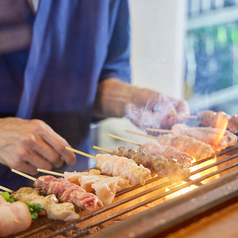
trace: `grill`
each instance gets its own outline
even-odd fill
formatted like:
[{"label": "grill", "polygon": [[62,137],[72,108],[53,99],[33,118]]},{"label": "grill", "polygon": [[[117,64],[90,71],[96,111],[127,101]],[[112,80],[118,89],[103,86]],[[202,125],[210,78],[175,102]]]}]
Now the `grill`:
[{"label": "grill", "polygon": [[[87,211],[80,211],[81,218],[76,221],[65,223],[65,222],[49,220],[42,216],[38,221],[33,223],[30,229],[22,233],[18,234],[17,238],[30,237],[91,237],[111,237],[115,238],[120,237],[126,237],[130,238],[137,237],[163,237],[202,218],[222,209],[238,201],[238,170],[236,170],[238,165],[238,143],[235,146],[227,148],[216,155],[216,161],[212,156],[201,161],[197,161],[193,165],[194,170],[183,181],[173,184],[166,179],[153,178],[147,181],[144,186],[139,185],[133,186],[118,193],[114,199],[114,203],[91,213]],[[171,198],[172,195],[191,186],[196,187],[189,192]],[[210,179],[211,181],[204,183]]]}]

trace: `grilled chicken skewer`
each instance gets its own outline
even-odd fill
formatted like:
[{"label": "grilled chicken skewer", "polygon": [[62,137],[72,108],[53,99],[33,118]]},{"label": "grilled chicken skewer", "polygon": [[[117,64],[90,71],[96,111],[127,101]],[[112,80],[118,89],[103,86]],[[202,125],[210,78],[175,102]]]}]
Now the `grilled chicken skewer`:
[{"label": "grilled chicken skewer", "polygon": [[174,136],[173,134],[169,133],[170,134],[164,134],[157,137],[159,144],[162,145],[172,146],[178,149],[183,152],[187,153],[198,161],[211,156],[215,153],[214,152],[209,144],[207,144],[192,137],[186,136],[188,135]]},{"label": "grilled chicken skewer", "polygon": [[223,112],[216,112],[209,110],[205,110],[198,113],[197,117],[201,119],[201,123],[205,126],[208,126],[215,127],[217,123],[217,119],[221,116],[226,117],[226,118],[228,121],[227,129],[228,127],[230,131],[234,133],[237,131],[238,123],[238,115],[234,114],[230,116]]},{"label": "grilled chicken skewer", "polygon": [[133,185],[139,184],[144,185],[146,180],[150,178],[151,176],[151,171],[147,168],[145,168],[142,164],[138,165],[137,166],[136,162],[125,157],[120,157],[115,155],[103,154],[97,154],[96,156],[98,163],[97,162],[97,167],[104,173],[108,175],[114,176],[118,176],[120,175],[125,178],[129,180],[130,184]]},{"label": "grilled chicken skewer", "polygon": [[80,151],[68,147],[65,148],[76,153],[78,153],[97,160],[97,168],[99,168],[104,174],[112,176],[120,176],[120,174],[123,178],[128,179],[130,184],[133,185],[139,184],[144,185],[145,181],[151,177],[151,171],[143,166],[144,165],[137,165],[134,161],[124,157],[119,157],[115,155],[103,154],[97,154],[96,157],[92,156]]},{"label": "grilled chicken skewer", "polygon": [[54,194],[51,194],[47,196],[43,196],[39,195],[39,190],[34,188],[27,187],[23,187],[18,190],[12,193],[11,196],[14,200],[16,200],[24,202],[28,202],[32,204],[38,203],[44,206],[45,210],[38,215],[48,215],[46,216],[50,219],[59,220],[69,221],[74,220],[79,218],[79,214],[75,213],[75,209],[73,203],[67,202],[62,203],[58,203],[58,200]]},{"label": "grilled chicken skewer", "polygon": [[209,127],[189,127],[184,124],[176,124],[172,126],[171,130],[153,129],[147,128],[147,130],[161,132],[167,133],[171,133],[175,136],[179,136],[186,135],[190,137],[192,137],[207,144],[211,145],[212,149],[215,151],[220,151],[230,146],[231,146],[235,145],[237,141],[237,137],[233,134],[227,130],[225,130],[224,134],[222,137],[223,132],[221,129]]},{"label": "grilled chicken skewer", "polygon": [[[129,187],[129,182],[127,179],[120,177],[122,176],[113,177],[102,175],[101,174],[100,170],[96,169],[92,169],[87,172],[64,172],[64,174],[59,174],[57,175],[64,176],[64,179],[72,183],[76,184],[80,186],[88,192],[95,192],[96,196],[100,198],[100,199],[104,205],[108,205],[111,204],[117,192]],[[38,170],[38,171],[50,174],[54,174],[55,172],[39,169]]]},{"label": "grilled chicken skewer", "polygon": [[103,207],[103,205],[100,199],[95,195],[91,193],[87,193],[84,189],[77,185],[69,182],[62,178],[57,178],[57,180],[54,176],[48,175],[46,176],[41,176],[37,178],[33,185],[37,188],[41,189],[43,193],[48,194],[55,194],[58,199],[62,202],[71,202],[77,206],[84,209],[91,211],[95,210],[97,206],[102,207]]},{"label": "grilled chicken skewer", "polygon": [[184,135],[180,136],[174,136],[172,133],[160,135],[158,137],[140,133],[128,130],[126,130],[126,132],[154,139],[158,141],[160,145],[172,146],[176,148],[182,152],[184,152],[188,154],[193,157],[196,161],[212,156],[214,153],[210,145],[196,139],[195,138]]},{"label": "grilled chicken skewer", "polygon": [[[172,146],[162,146],[158,144],[160,143],[150,143],[144,144],[142,145],[138,143],[133,143],[137,145],[138,145],[140,150],[146,150],[147,153],[150,154],[157,156],[162,156],[168,159],[173,159],[186,168],[190,167],[192,164],[193,158],[189,155],[186,153],[180,151],[174,147]],[[109,134],[108,135],[108,136],[124,141],[129,141],[125,139],[120,137]],[[130,143],[132,143],[131,140]],[[147,149],[151,148],[150,149],[150,150]]]},{"label": "grilled chicken skewer", "polygon": [[130,149],[128,150],[124,147],[122,146],[117,149],[113,151],[113,154],[120,156],[126,157],[133,160],[138,164],[142,164],[143,165],[151,170],[152,175],[156,174],[161,178],[167,177],[172,183],[182,179],[187,176],[190,171],[187,167],[180,164],[175,160],[170,158],[170,159],[165,158],[162,156],[155,156],[147,153],[146,151],[142,150],[138,150]]},{"label": "grilled chicken skewer", "polygon": [[21,172],[14,169],[11,170],[11,171],[30,179],[34,181],[33,187],[34,186],[42,190],[43,193],[48,194],[55,194],[59,201],[64,202],[71,202],[75,205],[81,208],[91,211],[95,210],[97,206],[102,207],[103,205],[100,199],[95,195],[91,193],[88,193],[83,189],[79,186],[71,183],[62,178],[60,178],[56,179],[56,178],[50,175],[46,176],[41,176],[37,179],[33,177]]}]

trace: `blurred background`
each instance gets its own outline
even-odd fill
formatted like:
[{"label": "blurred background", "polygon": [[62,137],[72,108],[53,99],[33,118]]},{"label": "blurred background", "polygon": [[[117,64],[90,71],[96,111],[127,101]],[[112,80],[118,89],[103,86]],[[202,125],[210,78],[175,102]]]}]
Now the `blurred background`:
[{"label": "blurred background", "polygon": [[[129,0],[131,19],[131,49],[132,83],[139,86],[153,89],[175,97],[185,99],[189,102],[192,114],[197,114],[200,110],[209,109],[216,111],[223,111],[229,114],[238,114],[238,108],[238,0],[158,0],[154,1],[142,0]],[[102,121],[96,131],[98,140],[96,143],[105,148],[114,149],[123,144],[123,142],[110,138],[106,135],[109,133],[139,142],[145,142],[145,138],[127,133],[126,134],[125,129],[136,131],[141,133],[141,131],[133,125],[126,119],[117,119],[113,118]]]}]

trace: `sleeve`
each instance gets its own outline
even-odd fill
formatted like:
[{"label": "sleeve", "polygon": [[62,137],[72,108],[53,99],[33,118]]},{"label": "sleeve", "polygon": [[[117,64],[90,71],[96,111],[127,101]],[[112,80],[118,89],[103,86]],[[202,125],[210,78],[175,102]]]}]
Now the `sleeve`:
[{"label": "sleeve", "polygon": [[115,22],[111,37],[109,44],[107,57],[104,64],[103,68],[101,72],[100,81],[105,79],[111,77],[117,78],[126,82],[130,83],[131,78],[130,57],[130,27],[129,8],[127,0],[122,0],[119,5]]}]

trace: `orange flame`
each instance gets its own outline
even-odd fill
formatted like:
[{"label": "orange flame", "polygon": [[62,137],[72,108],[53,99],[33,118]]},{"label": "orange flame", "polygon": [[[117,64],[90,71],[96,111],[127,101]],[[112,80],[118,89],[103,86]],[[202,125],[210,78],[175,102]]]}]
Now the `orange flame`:
[{"label": "orange flame", "polygon": [[228,123],[228,118],[226,114],[222,112],[218,112],[216,117],[216,121],[214,127],[214,128],[221,129],[217,131],[219,132],[218,133],[216,137],[215,139],[214,137],[214,143],[217,147],[218,146],[223,137],[227,127]]}]

